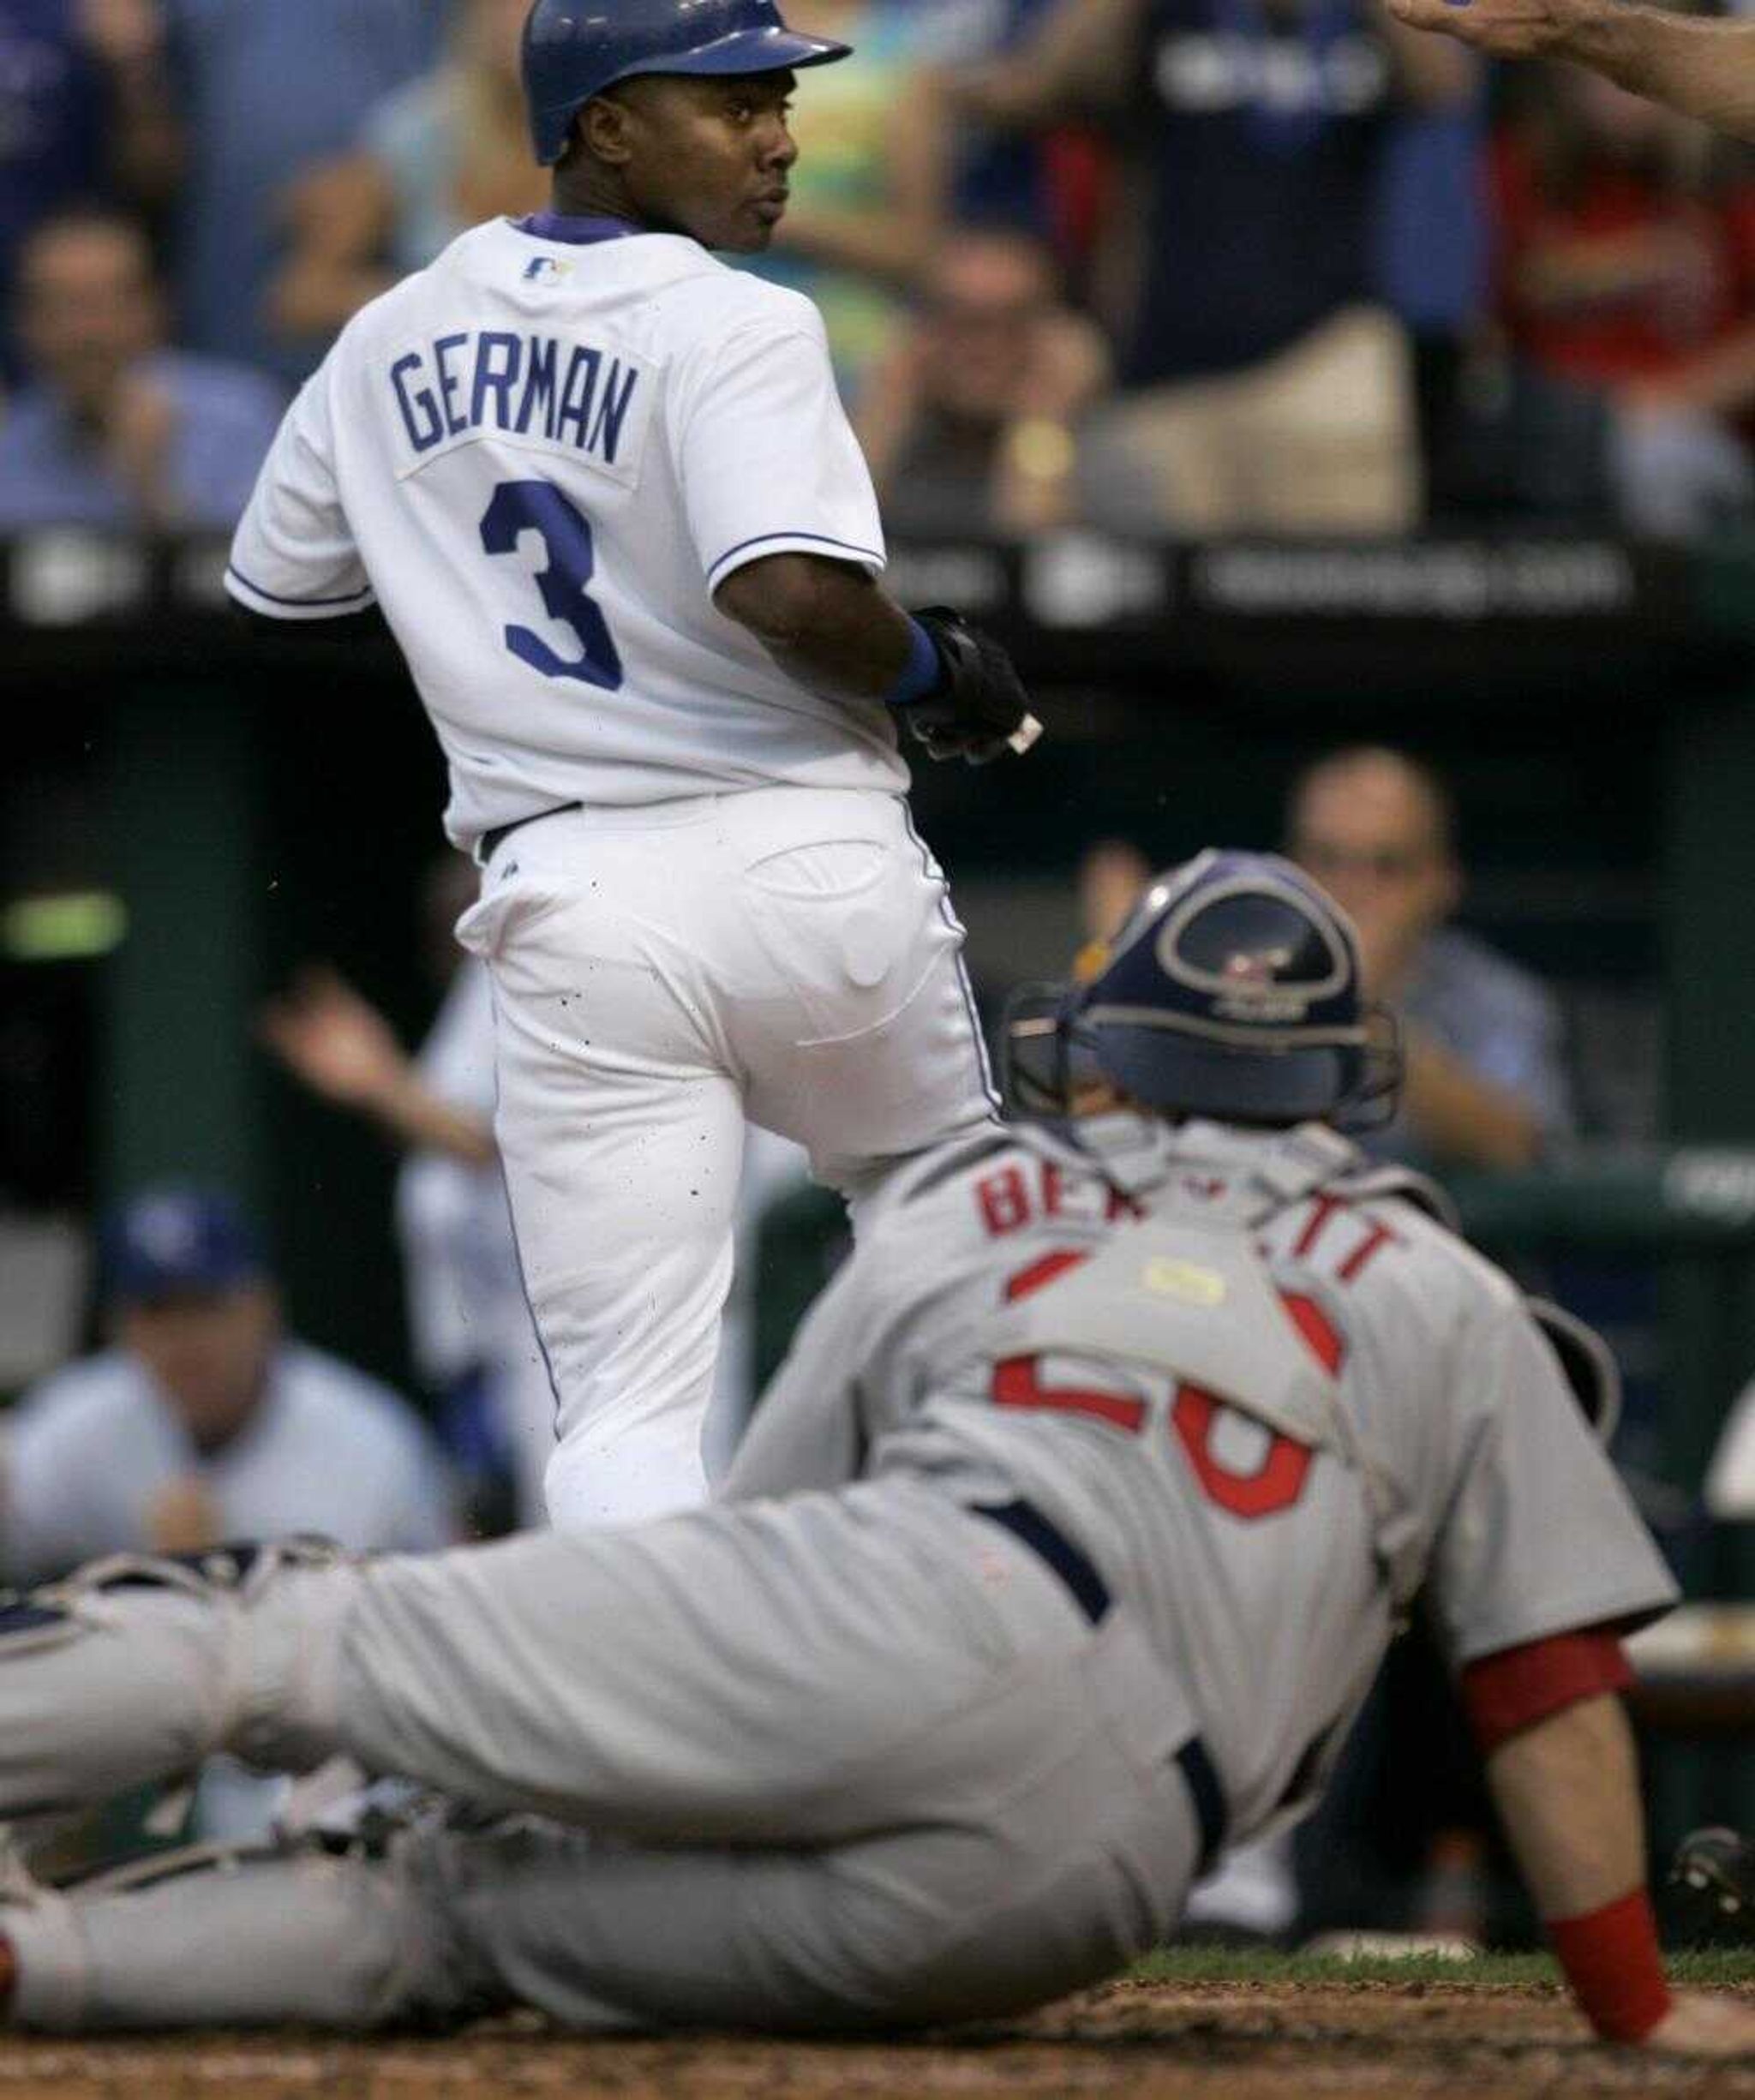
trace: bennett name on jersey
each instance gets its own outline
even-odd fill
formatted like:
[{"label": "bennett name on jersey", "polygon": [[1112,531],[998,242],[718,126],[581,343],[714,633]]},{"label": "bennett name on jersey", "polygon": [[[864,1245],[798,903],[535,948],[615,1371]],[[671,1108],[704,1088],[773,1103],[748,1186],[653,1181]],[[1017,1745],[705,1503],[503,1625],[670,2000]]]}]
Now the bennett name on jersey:
[{"label": "bennett name on jersey", "polygon": [[651,392],[650,368],[632,358],[549,336],[484,329],[450,333],[398,357],[389,369],[389,384],[414,453],[422,458],[484,428],[572,447],[610,468],[618,466],[632,406],[642,385]]}]

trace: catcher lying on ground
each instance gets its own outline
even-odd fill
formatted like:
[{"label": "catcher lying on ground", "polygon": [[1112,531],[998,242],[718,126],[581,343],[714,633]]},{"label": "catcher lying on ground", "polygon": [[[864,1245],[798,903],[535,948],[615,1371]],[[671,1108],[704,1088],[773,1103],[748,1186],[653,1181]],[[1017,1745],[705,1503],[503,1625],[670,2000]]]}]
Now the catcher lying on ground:
[{"label": "catcher lying on ground", "polygon": [[1003,2015],[1111,1975],[1165,1935],[1204,1862],[1311,1804],[1400,1616],[1423,1600],[1455,1662],[1511,1840],[1582,2007],[1604,2037],[1710,2055],[1755,2046],[1755,2009],[1667,1993],[1651,1926],[1619,1635],[1668,1609],[1674,1589],[1518,1291],[1451,1236],[1418,1183],[1369,1168],[1331,1125],[1368,1104],[1391,1075],[1358,995],[1351,930],[1328,900],[1283,862],[1210,854],[1157,882],[1093,984],[1017,1023],[1019,1086],[1049,1122],[949,1146],[903,1171],[761,1408],[725,1505],[635,1529],[361,1564],[293,1547],[220,1572],[111,1563],[16,1606],[0,1625],[0,1813],[67,1809],[229,1751],[272,1768],[310,1769],[339,1753],[469,1806],[408,1816],[375,1851],[302,1846],[128,1890],[11,1890],[3,1912],[13,2018],[47,2030],[301,2021],[361,2028],[533,2005],[578,2028],[858,2029]]}]

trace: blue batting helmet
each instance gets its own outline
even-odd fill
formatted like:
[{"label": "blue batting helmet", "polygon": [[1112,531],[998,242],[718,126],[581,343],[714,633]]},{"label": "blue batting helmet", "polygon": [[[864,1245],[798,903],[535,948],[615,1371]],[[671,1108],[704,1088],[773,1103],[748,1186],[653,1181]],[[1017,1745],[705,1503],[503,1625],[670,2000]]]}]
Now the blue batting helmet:
[{"label": "blue batting helmet", "polygon": [[151,1301],[180,1295],[219,1293],[261,1278],[267,1274],[264,1252],[255,1231],[232,1199],[217,1189],[170,1184],[138,1194],[106,1219],[100,1235],[100,1275],[105,1296],[121,1301]]},{"label": "blue batting helmet", "polygon": [[1363,1002],[1356,935],[1343,910],[1296,866],[1275,855],[1212,850],[1157,877],[1114,942],[1099,974],[1073,991],[1023,995],[1007,1026],[1009,1082],[1015,1103],[1029,1113],[1065,1113],[1081,1078],[1105,1078],[1137,1102],[1166,1112],[1271,1125],[1335,1119],[1392,1097],[1400,1073],[1392,1020]]},{"label": "blue batting helmet", "polygon": [[835,62],[851,55],[848,45],[788,30],[774,0],[536,0],[525,24],[523,44],[524,77],[536,158],[549,166],[561,159],[577,113],[595,97],[619,81],[649,73],[730,75],[792,69]]}]

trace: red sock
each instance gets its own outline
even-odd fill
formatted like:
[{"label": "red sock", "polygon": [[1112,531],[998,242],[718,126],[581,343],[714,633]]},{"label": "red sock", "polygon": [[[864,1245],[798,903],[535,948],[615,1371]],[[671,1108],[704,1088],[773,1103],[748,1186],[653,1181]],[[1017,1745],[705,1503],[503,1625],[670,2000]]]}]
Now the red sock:
[{"label": "red sock", "polygon": [[1558,1958],[1578,2003],[1599,2034],[1608,2039],[1631,2043],[1644,2040],[1670,2009],[1671,1999],[1663,1974],[1650,1899],[1644,1886],[1590,1913],[1546,1924]]}]

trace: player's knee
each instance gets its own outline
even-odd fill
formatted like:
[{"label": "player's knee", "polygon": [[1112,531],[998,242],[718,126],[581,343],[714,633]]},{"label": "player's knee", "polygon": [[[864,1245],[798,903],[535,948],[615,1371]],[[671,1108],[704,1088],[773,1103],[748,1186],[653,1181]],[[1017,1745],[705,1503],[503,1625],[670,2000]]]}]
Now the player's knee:
[{"label": "player's knee", "polygon": [[176,1776],[222,1748],[273,1769],[305,1769],[329,1753],[334,1732],[332,1655],[356,1575],[332,1549],[296,1543],[174,1560],[119,1555],[9,1604],[0,1613],[0,1813],[14,1815],[79,1805],[139,1783]]}]

